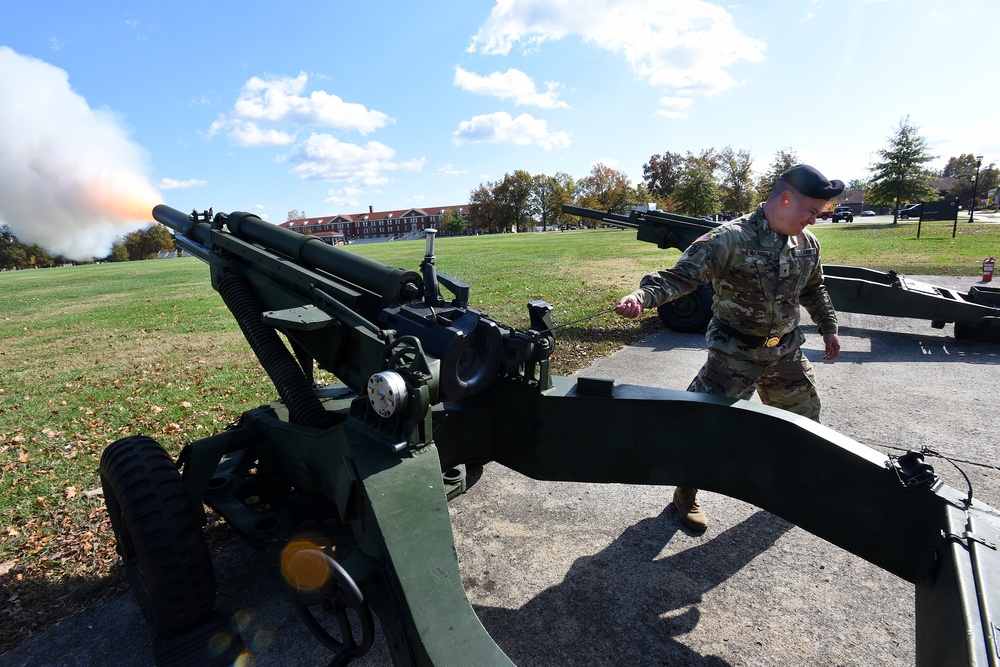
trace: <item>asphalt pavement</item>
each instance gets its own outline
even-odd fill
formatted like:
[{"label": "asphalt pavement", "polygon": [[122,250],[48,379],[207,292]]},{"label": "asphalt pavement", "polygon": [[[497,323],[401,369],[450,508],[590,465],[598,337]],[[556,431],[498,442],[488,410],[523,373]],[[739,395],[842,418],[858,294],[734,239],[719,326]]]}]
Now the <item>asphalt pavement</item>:
[{"label": "asphalt pavement", "polygon": [[[685,530],[668,504],[672,488],[539,482],[489,463],[465,494],[449,503],[465,588],[477,613],[498,644],[519,665],[845,666],[905,666],[914,664],[914,593],[911,585],[761,509],[712,492],[699,495],[711,523],[704,536]],[[926,445],[950,457],[968,476],[978,500],[1000,508],[1000,474],[996,462],[1000,415],[996,398],[1000,344],[955,340],[951,325],[940,331],[924,321],[841,313],[841,359],[823,363],[822,341],[813,326],[807,326],[806,354],[814,363],[823,403],[822,423],[879,452],[894,455]],[[326,665],[331,657],[303,627],[284,592],[274,559],[234,542],[213,558],[219,582],[219,602],[235,610],[250,656],[247,665]],[[130,595],[72,618],[22,644],[0,660],[1,666],[152,665],[152,637]],[[621,383],[684,389],[704,359],[704,338],[699,335],[664,331],[599,361],[579,374],[612,378]],[[950,462],[929,460],[947,484],[965,490],[965,480]],[[372,651],[355,665],[389,665],[389,658],[381,635]],[[963,291],[980,281],[977,277],[917,279]],[[846,495],[834,501],[848,505],[856,500]]]}]

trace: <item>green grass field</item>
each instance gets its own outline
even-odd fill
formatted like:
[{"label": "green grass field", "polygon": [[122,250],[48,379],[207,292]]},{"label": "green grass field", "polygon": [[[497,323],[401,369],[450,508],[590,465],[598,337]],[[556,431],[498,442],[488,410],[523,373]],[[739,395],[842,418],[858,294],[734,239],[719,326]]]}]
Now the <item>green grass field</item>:
[{"label": "green grass field", "polygon": [[[121,437],[142,433],[154,437],[173,454],[186,442],[220,430],[245,410],[273,400],[276,393],[247,346],[233,318],[209,283],[207,265],[191,258],[0,273],[0,506],[5,524],[0,550],[0,584],[6,602],[0,611],[0,653],[55,620],[120,591],[125,586],[99,489],[98,462],[105,445]],[[435,249],[438,272],[461,278],[471,286],[470,305],[515,328],[527,326],[527,303],[535,298],[551,302],[556,325],[600,312],[634,289],[643,274],[672,263],[679,254],[636,241],[632,231],[601,230],[544,234],[515,234],[439,239]],[[1000,250],[1000,224],[959,225],[959,236],[952,240],[950,223],[926,223],[918,240],[915,222],[894,225],[857,223],[817,228],[825,263],[856,265],[914,275],[977,275],[983,259]],[[566,375],[646,335],[659,326],[654,312],[635,323],[608,314],[558,330],[553,372]],[[349,250],[394,266],[417,269],[425,251],[423,241],[353,246]]]}]

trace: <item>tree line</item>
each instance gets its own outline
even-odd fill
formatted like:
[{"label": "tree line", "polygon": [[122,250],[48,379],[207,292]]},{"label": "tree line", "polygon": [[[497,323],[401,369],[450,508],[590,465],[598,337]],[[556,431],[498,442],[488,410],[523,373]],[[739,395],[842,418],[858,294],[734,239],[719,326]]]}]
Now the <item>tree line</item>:
[{"label": "tree line", "polygon": [[[722,215],[728,217],[748,212],[759,202],[765,200],[782,172],[802,161],[793,148],[780,148],[764,171],[755,173],[750,152],[727,147],[683,154],[668,151],[653,155],[643,166],[643,182],[633,185],[626,174],[598,162],[586,177],[578,180],[565,173],[532,175],[519,169],[497,181],[481,184],[470,193],[468,219],[456,219],[444,230],[453,233],[546,229],[572,224],[592,225],[596,222],[563,214],[562,205],[567,204],[616,213],[627,213],[633,206],[654,204],[658,209],[694,217]],[[940,173],[924,167],[937,157],[930,154],[927,142],[907,117],[901,120],[866,177],[848,180],[842,200],[861,190],[866,205],[892,207],[896,212],[903,203],[940,199],[942,191],[930,182],[943,177],[955,179],[944,196],[958,201],[965,207],[980,204],[989,190],[998,187],[1000,172],[994,162],[984,168],[972,153],[950,158]]]},{"label": "tree line", "polygon": [[[107,261],[113,262],[147,259],[154,257],[161,251],[173,251],[175,247],[174,238],[164,226],[156,224],[147,228],[134,231],[115,241],[109,256],[92,259],[96,262]],[[59,255],[53,255],[37,244],[24,244],[17,239],[6,224],[0,224],[0,270],[10,270],[51,267],[77,263]]]}]

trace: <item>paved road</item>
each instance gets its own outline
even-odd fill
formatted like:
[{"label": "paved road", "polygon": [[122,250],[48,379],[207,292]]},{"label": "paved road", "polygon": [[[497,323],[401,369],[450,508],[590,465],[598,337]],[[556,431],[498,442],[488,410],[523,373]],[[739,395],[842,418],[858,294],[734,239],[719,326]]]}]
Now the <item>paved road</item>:
[{"label": "paved road", "polygon": [[[914,664],[912,586],[770,514],[745,503],[710,492],[702,495],[712,525],[703,537],[683,530],[668,503],[670,488],[536,482],[491,463],[466,494],[450,504],[467,594],[487,629],[518,665],[613,665],[780,666],[823,665],[895,667]],[[954,340],[950,327],[935,331],[926,322],[841,313],[843,356],[835,363],[822,363],[821,341],[812,328],[805,351],[815,364],[824,402],[823,423],[883,453],[897,454],[926,444],[954,459],[969,476],[978,499],[1000,508],[1000,477],[996,465],[1000,418],[996,396],[1000,345]],[[272,560],[235,543],[216,557],[221,602],[238,611],[243,636],[257,666],[325,665],[330,657],[302,627],[285,597]],[[69,620],[15,649],[0,661],[1,666],[152,665],[151,636],[130,596]],[[582,374],[614,378],[618,382],[684,389],[705,357],[702,336],[664,331],[594,364]],[[964,489],[964,481],[949,463],[933,462],[949,485]],[[389,665],[382,640],[358,665]],[[977,278],[934,278],[927,281],[965,291]],[[835,500],[847,505],[857,500],[847,496]]]}]

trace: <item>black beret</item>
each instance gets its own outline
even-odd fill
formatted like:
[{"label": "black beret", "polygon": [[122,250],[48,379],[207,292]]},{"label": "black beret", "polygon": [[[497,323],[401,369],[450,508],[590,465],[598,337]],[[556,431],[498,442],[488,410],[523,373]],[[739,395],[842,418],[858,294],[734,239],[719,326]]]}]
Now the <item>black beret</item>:
[{"label": "black beret", "polygon": [[811,165],[796,165],[786,171],[779,176],[778,180],[790,185],[797,191],[805,196],[817,199],[829,200],[841,194],[845,187],[842,181],[836,180],[830,181]]}]

